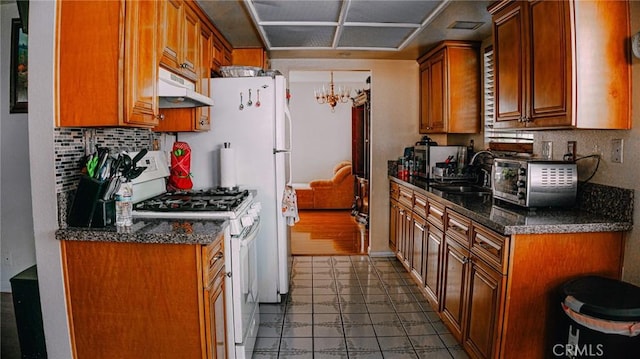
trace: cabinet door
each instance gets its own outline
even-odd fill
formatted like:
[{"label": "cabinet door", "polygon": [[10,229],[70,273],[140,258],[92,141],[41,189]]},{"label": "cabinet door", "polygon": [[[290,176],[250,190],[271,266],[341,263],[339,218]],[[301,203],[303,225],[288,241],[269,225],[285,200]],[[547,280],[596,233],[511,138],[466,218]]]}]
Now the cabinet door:
[{"label": "cabinet door", "polygon": [[223,266],[222,270],[218,275],[210,289],[206,291],[205,297],[208,314],[207,318],[209,322],[207,326],[209,333],[207,340],[210,343],[208,355],[207,357],[211,359],[222,359],[226,358],[227,346],[226,327],[225,294],[225,288],[224,279],[225,275]]},{"label": "cabinet door", "polygon": [[528,127],[571,126],[570,106],[571,85],[571,63],[570,30],[566,24],[570,24],[568,2],[560,1],[535,1],[530,3],[528,11],[530,63],[528,71],[530,82],[527,107],[529,112],[526,121]]},{"label": "cabinet door", "polygon": [[428,224],[428,232],[426,233],[424,255],[424,262],[425,272],[424,279],[426,292],[432,303],[436,311],[440,311],[440,288],[442,268],[443,233],[437,228],[434,225]]},{"label": "cabinet door", "polygon": [[430,70],[428,61],[425,63],[421,64],[420,69],[420,120],[419,133],[427,133],[430,129],[429,109],[430,105],[429,82]]},{"label": "cabinet door", "polygon": [[188,78],[195,81],[198,77],[199,73],[199,57],[200,26],[199,19],[196,13],[189,7],[185,6],[184,12],[183,29],[183,46],[182,53],[183,55],[180,66],[182,69],[182,74]]},{"label": "cabinet door", "polygon": [[419,279],[420,283],[424,283],[424,242],[427,235],[427,230],[426,221],[422,218],[416,215],[413,215],[412,242],[412,262],[411,271],[415,277]]},{"label": "cabinet door", "polygon": [[442,317],[443,321],[449,328],[456,339],[461,341],[462,337],[462,328],[464,317],[464,299],[466,295],[466,285],[465,281],[469,254],[468,250],[461,245],[448,235],[445,236],[443,262],[443,272]]},{"label": "cabinet door", "polygon": [[160,39],[162,55],[160,62],[173,70],[179,68],[180,61],[179,57],[183,47],[182,43],[183,39],[183,31],[182,27],[183,21],[183,2],[180,0],[169,0],[160,2],[160,8],[159,23],[161,27],[160,32],[161,39]]},{"label": "cabinet door", "polygon": [[443,49],[434,54],[430,60],[429,83],[429,106],[428,110],[429,126],[428,133],[443,133],[447,131],[446,124],[448,114],[447,107],[447,76],[446,53],[446,49]]},{"label": "cabinet door", "polygon": [[157,73],[158,69],[155,44],[157,44],[157,23],[158,3],[154,1],[126,2],[125,53],[124,98],[124,122],[129,124],[150,125],[157,124],[158,101],[157,94]]},{"label": "cabinet door", "polygon": [[403,257],[403,261],[405,266],[409,271],[412,267],[412,263],[413,241],[413,235],[412,237],[413,230],[412,211],[405,208],[403,211],[402,221],[402,225]]},{"label": "cabinet door", "polygon": [[[210,96],[210,84],[211,70],[212,42],[213,38],[212,33],[206,26],[201,26],[200,31],[199,43],[200,65],[199,69],[200,69],[197,83],[200,93],[206,96]],[[196,115],[195,130],[202,131],[210,130],[210,117],[211,107],[206,106],[196,108]]]},{"label": "cabinet door", "polygon": [[390,208],[389,231],[389,246],[391,250],[395,253],[397,250],[397,235],[398,229],[399,207],[396,201],[390,201]]},{"label": "cabinet door", "polygon": [[525,62],[526,56],[525,52],[524,23],[524,2],[515,2],[498,13],[493,18],[494,47],[495,97],[496,116],[494,124],[495,128],[507,128],[524,127],[525,107]]},{"label": "cabinet door", "polygon": [[505,279],[502,274],[493,269],[482,261],[475,257],[470,261],[469,276],[469,292],[466,313],[467,311],[464,339],[464,346],[469,350],[476,354],[478,358],[493,358],[497,349],[500,318],[502,317],[501,310],[501,301],[503,284]]}]

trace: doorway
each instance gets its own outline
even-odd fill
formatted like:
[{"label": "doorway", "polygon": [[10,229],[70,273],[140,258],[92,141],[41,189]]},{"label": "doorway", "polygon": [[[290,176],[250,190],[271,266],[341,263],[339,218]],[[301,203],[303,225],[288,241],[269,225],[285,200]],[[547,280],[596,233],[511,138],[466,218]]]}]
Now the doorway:
[{"label": "doorway", "polygon": [[[301,188],[309,189],[309,183],[319,180],[331,180],[336,174],[336,169],[341,163],[348,162],[353,166],[354,158],[354,134],[363,129],[354,129],[352,122],[354,99],[361,91],[369,90],[371,71],[289,71],[290,100],[289,105],[293,121],[292,132],[292,153],[291,164],[292,182],[298,193],[300,221],[291,230],[291,249],[293,255],[318,255],[367,254],[369,245],[368,230],[366,224],[358,220],[357,212],[353,212],[358,190],[358,175],[363,176],[352,167],[350,174],[348,188],[353,190],[345,195],[341,193],[341,204],[333,208],[334,201],[316,201],[317,206],[313,206],[313,197],[309,198],[308,191],[303,194]],[[332,72],[333,72],[334,94],[339,87],[350,87],[350,97],[344,102],[339,102],[332,108],[328,103],[320,104],[315,95],[323,89],[329,93]]]}]

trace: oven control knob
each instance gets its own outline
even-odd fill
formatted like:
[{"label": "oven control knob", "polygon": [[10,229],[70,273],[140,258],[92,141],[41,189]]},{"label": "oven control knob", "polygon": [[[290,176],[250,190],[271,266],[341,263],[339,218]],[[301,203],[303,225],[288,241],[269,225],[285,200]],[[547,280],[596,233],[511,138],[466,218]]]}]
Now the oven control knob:
[{"label": "oven control knob", "polygon": [[241,222],[243,227],[248,227],[252,225],[253,223],[253,219],[251,216],[247,215],[241,217]]},{"label": "oven control knob", "polygon": [[249,208],[247,212],[251,217],[255,219],[258,218],[258,213],[260,212],[256,209],[252,208]]},{"label": "oven control knob", "polygon": [[260,202],[256,202],[252,204],[250,208],[253,209],[257,210],[259,212],[262,208],[261,204]]},{"label": "oven control knob", "polygon": [[518,192],[517,197],[520,200],[526,199],[524,198],[526,197],[524,192]]},{"label": "oven control knob", "polygon": [[526,169],[524,168],[519,168],[518,173],[521,176],[525,176],[526,174]]},{"label": "oven control knob", "polygon": [[526,182],[522,180],[518,180],[516,183],[517,187],[522,188],[524,188],[526,186]]}]

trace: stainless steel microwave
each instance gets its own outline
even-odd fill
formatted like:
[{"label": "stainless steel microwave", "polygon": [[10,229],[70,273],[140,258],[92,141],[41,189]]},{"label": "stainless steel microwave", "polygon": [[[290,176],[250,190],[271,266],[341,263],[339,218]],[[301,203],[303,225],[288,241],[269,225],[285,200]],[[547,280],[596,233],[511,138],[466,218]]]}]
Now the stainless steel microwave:
[{"label": "stainless steel microwave", "polygon": [[525,207],[563,207],[572,206],[575,202],[577,191],[577,168],[574,162],[521,159],[495,158],[492,170],[492,188],[494,198]]}]

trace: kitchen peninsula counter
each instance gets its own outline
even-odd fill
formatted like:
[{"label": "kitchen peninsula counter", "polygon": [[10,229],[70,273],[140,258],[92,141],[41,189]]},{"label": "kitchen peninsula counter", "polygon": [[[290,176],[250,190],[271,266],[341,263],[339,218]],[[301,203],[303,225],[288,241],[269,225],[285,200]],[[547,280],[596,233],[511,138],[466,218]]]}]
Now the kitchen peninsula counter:
[{"label": "kitchen peninsula counter", "polygon": [[169,219],[147,218],[133,218],[133,226],[127,227],[83,228],[71,227],[56,230],[56,239],[70,241],[89,241],[131,243],[180,244],[189,244],[208,245],[216,240],[229,224],[228,220],[214,219]]},{"label": "kitchen peninsula counter", "polygon": [[[617,218],[595,213],[579,208],[548,208],[528,209],[519,207],[500,200],[495,200],[490,193],[455,194],[443,192],[432,187],[428,182],[418,179],[402,180],[391,175],[389,180],[408,187],[425,195],[431,200],[441,203],[459,213],[504,235],[521,234],[570,233],[595,232],[613,232],[628,231],[632,229],[631,213],[628,214],[628,218]],[[632,193],[630,204],[634,203]],[[624,213],[617,217],[627,217]]]}]

